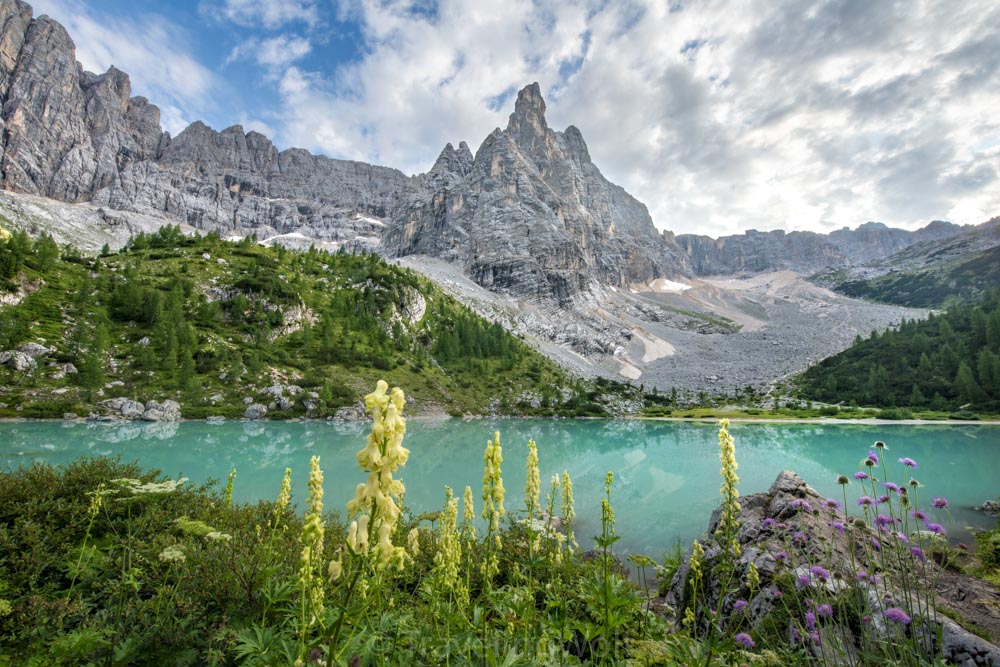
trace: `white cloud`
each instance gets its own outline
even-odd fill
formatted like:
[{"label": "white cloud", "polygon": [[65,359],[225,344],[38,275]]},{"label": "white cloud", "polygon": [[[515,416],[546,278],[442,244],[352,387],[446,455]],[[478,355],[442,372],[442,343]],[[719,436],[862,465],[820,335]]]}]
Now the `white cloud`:
[{"label": "white cloud", "polygon": [[434,6],[400,0],[356,0],[340,10],[363,24],[367,49],[362,59],[328,76],[289,68],[279,83],[284,103],[277,125],[280,140],[337,156],[379,162],[414,172],[426,170],[446,141],[467,140],[474,149],[493,127],[504,125],[513,105],[513,91],[537,79],[541,84],[551,126],[578,125],[603,173],[648,204],[658,226],[681,232],[734,233],[749,227],[826,230],[876,219],[909,228],[943,216],[965,223],[1000,213],[997,150],[1000,128],[994,112],[1000,102],[1000,10],[991,2],[870,3],[865,0],[828,0],[805,9],[800,3],[763,0],[741,3],[706,0],[683,7],[658,0],[610,3],[513,0],[490,7],[474,0],[443,0]]},{"label": "white cloud", "polygon": [[310,53],[312,49],[312,44],[307,38],[296,35],[279,35],[268,39],[260,39],[252,38],[236,46],[225,60],[227,64],[243,59],[251,59],[272,71],[282,69]]},{"label": "white cloud", "polygon": [[47,14],[62,23],[76,43],[76,57],[86,70],[101,73],[112,65],[129,74],[133,93],[144,95],[161,108],[161,121],[164,128],[173,133],[179,132],[191,120],[203,117],[207,109],[213,106],[211,95],[218,87],[214,74],[191,57],[186,36],[180,28],[162,16],[151,14],[130,18],[106,15],[96,17],[81,3],[75,0],[32,0],[36,15]]},{"label": "white cloud", "polygon": [[244,27],[263,27],[269,29],[279,28],[290,23],[301,22],[311,27],[316,26],[319,21],[319,15],[315,3],[310,0],[223,0],[219,2],[207,0],[199,7],[204,15],[223,18]]}]

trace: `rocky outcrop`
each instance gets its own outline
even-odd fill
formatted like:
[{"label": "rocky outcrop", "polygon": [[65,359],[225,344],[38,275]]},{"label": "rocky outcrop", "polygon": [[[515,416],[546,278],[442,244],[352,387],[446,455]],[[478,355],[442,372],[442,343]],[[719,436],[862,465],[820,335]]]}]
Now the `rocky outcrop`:
[{"label": "rocky outcrop", "polygon": [[695,275],[719,275],[748,274],[779,270],[791,270],[808,275],[824,268],[838,268],[861,265],[878,258],[886,257],[920,242],[949,238],[961,232],[964,227],[941,221],[934,221],[926,226],[913,232],[888,227],[882,223],[868,222],[853,230],[846,228],[825,235],[812,232],[787,232],[780,230],[765,232],[750,230],[741,235],[727,236],[716,239],[706,236],[685,234],[677,236],[677,242],[686,255]]},{"label": "rocky outcrop", "polygon": [[259,403],[250,403],[244,411],[243,415],[243,419],[254,420],[264,419],[268,413],[268,407]]},{"label": "rocky outcrop", "polygon": [[[265,136],[234,126],[219,133],[197,121],[173,139],[160,128],[160,110],[142,97],[132,97],[129,76],[113,67],[103,74],[86,73],[75,59],[75,46],[63,26],[48,17],[32,18],[32,8],[19,0],[0,0],[0,129],[2,133],[0,184],[5,189],[71,202],[92,202],[111,210],[163,215],[204,230],[217,230],[224,235],[256,233],[260,237],[296,230],[317,239],[374,246],[381,235],[382,222],[412,180],[397,170],[356,162],[327,159],[296,148],[279,152]],[[128,215],[110,215],[127,223]]]},{"label": "rocky outcrop", "polygon": [[162,402],[151,400],[144,404],[126,397],[116,397],[99,402],[99,405],[104,408],[107,413],[106,417],[115,420],[155,422],[176,422],[181,420],[180,404],[171,400],[166,400]]},{"label": "rocky outcrop", "polygon": [[22,372],[28,372],[34,370],[37,366],[37,362],[34,357],[24,352],[15,350],[9,350],[0,352],[0,365],[5,365],[13,371]]},{"label": "rocky outcrop", "polygon": [[467,146],[456,151],[447,146],[429,173],[421,177],[422,183],[399,208],[399,217],[384,237],[383,248],[391,255],[424,254],[459,264],[475,282],[488,289],[521,298],[566,304],[599,285],[625,286],[686,273],[685,260],[671,237],[662,235],[655,228],[645,206],[605,178],[593,163],[579,129],[571,126],[561,133],[547,127],[545,105],[537,83],[521,89],[506,129],[497,129],[486,138],[470,162]]},{"label": "rocky outcrop", "polygon": [[[911,568],[909,578],[924,577],[938,589],[932,623],[940,629],[941,643],[930,648],[953,665],[1000,665],[1000,648],[961,627],[949,615],[980,623],[985,613],[1000,621],[995,606],[1000,595],[991,586],[972,578],[945,586],[943,576],[961,576],[939,572],[938,566],[912,541],[897,551],[906,556],[880,556],[876,549],[861,547],[865,543],[881,545],[881,549],[891,549],[888,540],[902,540],[891,527],[880,532],[860,521],[849,518],[832,502],[824,499],[792,471],[782,471],[768,492],[741,498],[737,520],[739,552],[731,585],[724,589],[720,579],[712,576],[714,566],[722,560],[722,549],[713,537],[701,538],[704,554],[700,571],[707,573],[699,594],[703,608],[722,611],[722,623],[753,633],[771,624],[772,618],[783,618],[788,627],[782,632],[791,642],[824,657],[824,664],[854,664],[860,639],[851,635],[864,623],[870,636],[899,641],[890,608],[908,607],[905,635],[935,637],[939,633],[917,617],[925,615],[924,598],[898,589],[894,575],[880,566],[920,558],[919,567]],[[691,551],[671,581],[665,601],[681,615],[690,602]],[[830,602],[842,621],[850,614],[858,614],[857,625],[841,623],[837,628],[818,605]],[[801,596],[805,601],[801,608],[813,616],[788,617],[789,597]],[[720,527],[721,509],[716,509],[710,520],[707,534],[712,537]],[[748,584],[751,563],[759,574],[759,586]],[[846,609],[848,599],[864,601],[864,610]],[[837,663],[839,653],[855,659]],[[956,590],[950,599],[943,591],[949,588]],[[699,626],[708,622],[704,617],[699,617]],[[939,611],[949,609],[948,617]]]}]

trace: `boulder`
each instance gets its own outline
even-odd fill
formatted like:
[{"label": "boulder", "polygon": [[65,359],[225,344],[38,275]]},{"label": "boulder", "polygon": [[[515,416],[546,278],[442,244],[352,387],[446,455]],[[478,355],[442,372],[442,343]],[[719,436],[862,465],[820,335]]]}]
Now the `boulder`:
[{"label": "boulder", "polygon": [[[720,563],[724,551],[715,536],[721,521],[721,507],[710,518],[707,536],[698,539],[704,552],[702,570],[706,574],[699,597],[704,609],[721,609],[725,626],[734,613],[741,614],[740,624],[752,634],[771,613],[784,609],[787,590],[782,591],[782,575],[806,596],[833,598],[850,587],[857,586],[866,605],[866,618],[874,632],[890,637],[897,630],[885,613],[889,607],[904,606],[913,619],[907,631],[915,636],[943,637],[939,646],[932,639],[926,648],[956,665],[1000,665],[1000,648],[964,629],[939,610],[929,615],[923,597],[906,606],[910,595],[901,591],[895,573],[881,569],[882,560],[875,549],[863,548],[861,544],[878,540],[882,550],[895,548],[888,541],[900,539],[889,527],[880,532],[863,521],[845,516],[835,502],[825,499],[793,472],[782,470],[768,492],[742,497],[737,519],[739,554],[735,562],[735,572],[727,588],[712,575],[714,566]],[[671,582],[664,602],[676,610],[679,623],[688,604],[691,551],[687,553]],[[858,643],[858,638],[844,636],[845,627],[820,623],[818,627],[825,658],[835,655],[834,641],[849,654]],[[929,558],[919,563],[931,581],[938,581],[935,607],[955,610],[954,602],[970,596],[964,591],[954,599],[943,596],[940,576],[962,576],[943,571]],[[759,573],[760,585],[752,589],[747,582],[751,562]],[[911,541],[898,550],[904,558],[917,557],[909,549],[917,544]],[[698,629],[703,632],[709,625],[703,614],[698,619]],[[798,636],[796,627],[786,620],[789,638]],[[818,644],[807,642],[806,647],[819,657]],[[982,612],[965,608],[966,619]],[[983,584],[968,576],[970,587]],[[868,579],[857,579],[862,570]],[[986,597],[981,590],[975,596]]]},{"label": "boulder", "polygon": [[6,351],[0,353],[0,362],[12,370],[20,372],[27,372],[33,370],[37,365],[36,359],[24,352],[20,351]]},{"label": "boulder", "polygon": [[346,422],[355,421],[361,421],[366,418],[366,414],[362,404],[357,404],[355,405],[342,407],[336,410],[333,416],[333,420]]},{"label": "boulder", "polygon": [[53,352],[49,348],[34,342],[30,342],[19,346],[18,351],[22,352],[36,359],[39,358],[44,358]]},{"label": "boulder", "polygon": [[180,405],[176,402],[171,400],[166,400],[161,403],[151,400],[146,403],[144,412],[141,417],[143,421],[154,422],[175,422],[181,419]]},{"label": "boulder", "polygon": [[125,397],[120,396],[98,402],[103,407],[114,416],[118,416],[127,419],[137,419],[141,416],[145,409],[143,404]]},{"label": "boulder", "polygon": [[262,419],[266,417],[268,413],[268,409],[265,405],[257,403],[253,403],[244,410],[243,416],[245,419],[254,420]]}]

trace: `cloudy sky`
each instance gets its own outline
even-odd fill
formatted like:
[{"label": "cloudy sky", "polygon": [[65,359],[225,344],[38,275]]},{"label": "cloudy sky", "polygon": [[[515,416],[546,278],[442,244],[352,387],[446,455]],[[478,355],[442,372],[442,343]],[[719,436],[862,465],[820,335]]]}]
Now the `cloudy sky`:
[{"label": "cloudy sky", "polygon": [[88,70],[102,71],[112,64],[132,75],[133,93],[147,96],[163,110],[163,126],[175,134],[198,118],[219,129],[238,123],[266,134],[281,148],[298,146],[333,157],[366,160],[414,173],[427,171],[445,143],[466,140],[474,151],[493,127],[505,126],[519,87],[539,81],[553,129],[579,126],[602,172],[646,203],[659,228],[717,235],[753,228],[826,231],[874,220],[912,229],[936,218],[974,224],[1000,214],[1000,5],[993,0],[745,0],[722,2],[705,0],[171,0],[33,0],[36,15],[46,13],[65,24],[77,45],[77,57]]}]

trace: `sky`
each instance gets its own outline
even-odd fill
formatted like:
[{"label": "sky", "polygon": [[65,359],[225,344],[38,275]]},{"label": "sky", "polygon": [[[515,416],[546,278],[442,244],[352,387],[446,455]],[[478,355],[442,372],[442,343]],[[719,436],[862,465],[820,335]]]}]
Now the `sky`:
[{"label": "sky", "polygon": [[131,75],[133,95],[144,95],[161,108],[163,127],[175,135],[197,119],[219,130],[237,123],[267,135],[279,148],[300,147],[332,157],[384,164],[414,175],[428,170],[445,144],[466,141],[474,152],[494,127],[505,127],[519,89],[537,80],[545,97],[550,128],[579,127],[600,170],[647,205],[658,228],[716,236],[756,229],[829,231],[874,220],[913,230],[936,218],[972,225],[1000,214],[1000,8],[996,0],[501,0],[33,0],[35,15],[50,14],[68,28],[84,68],[100,73],[113,64]]}]

